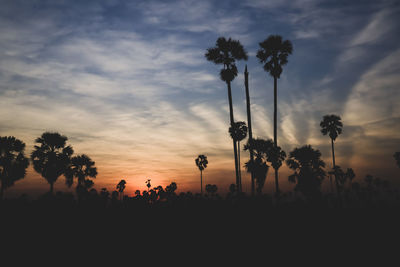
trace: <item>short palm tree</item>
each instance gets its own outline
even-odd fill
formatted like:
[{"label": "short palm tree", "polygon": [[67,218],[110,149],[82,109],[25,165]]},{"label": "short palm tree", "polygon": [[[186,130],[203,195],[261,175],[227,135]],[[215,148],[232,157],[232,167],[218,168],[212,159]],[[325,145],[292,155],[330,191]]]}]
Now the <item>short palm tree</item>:
[{"label": "short palm tree", "polygon": [[4,192],[7,188],[11,187],[17,181],[25,177],[26,169],[29,164],[28,158],[25,157],[24,150],[26,144],[12,136],[7,137],[0,137],[0,200],[3,198]]},{"label": "short palm tree", "polygon": [[319,150],[315,150],[309,145],[305,145],[304,147],[296,148],[290,152],[286,163],[290,169],[294,170],[293,174],[289,176],[289,181],[297,184],[296,185],[295,190],[303,193],[306,197],[313,198],[320,193],[320,188],[322,181],[326,175],[324,170],[325,164],[321,158],[321,154]]},{"label": "short palm tree", "polygon": [[[329,135],[329,136],[331,140],[332,156],[333,166],[333,170],[336,170],[335,157],[334,146],[334,142],[338,136],[342,133],[342,129],[343,125],[339,116],[332,114],[331,115],[327,115],[323,116],[323,120],[320,123],[321,129],[321,133],[324,135]],[[338,179],[337,181],[337,176],[334,172],[335,176],[335,181],[337,191],[339,187]]]},{"label": "short palm tree", "polygon": [[[277,133],[277,79],[279,79],[281,74],[283,70],[282,66],[286,65],[288,62],[288,56],[292,54],[293,48],[292,43],[288,40],[283,40],[280,35],[270,35],[269,37],[259,44],[260,48],[258,51],[256,56],[263,65],[264,70],[268,73],[274,78],[274,143],[276,147],[278,146]],[[275,169],[275,179],[278,180],[278,169]]]},{"label": "short palm tree", "polygon": [[68,138],[57,133],[45,132],[41,136],[34,141],[39,145],[35,145],[31,157],[35,171],[42,175],[43,178],[47,180],[50,185],[50,193],[53,193],[54,184],[57,180],[59,176],[68,174],[68,169],[73,151],[72,146],[66,146],[66,142]]},{"label": "short palm tree", "polygon": [[208,161],[206,156],[204,155],[199,155],[195,160],[196,165],[199,169],[200,170],[201,186],[201,194],[203,194],[203,185],[202,187],[203,182],[202,175],[202,171],[206,168],[207,168]]},{"label": "short palm tree", "polygon": [[286,154],[285,151],[282,150],[281,147],[273,145],[273,147],[272,145],[267,153],[267,161],[270,162],[275,171],[275,178],[276,194],[279,195],[280,193],[278,178],[278,175],[276,175],[279,169],[282,165],[282,163],[285,159],[286,158]]},{"label": "short palm tree", "polygon": [[125,180],[121,180],[117,185],[116,188],[118,191],[120,195],[120,200],[124,199],[123,198],[123,193],[126,187],[126,182]]},{"label": "short palm tree", "polygon": [[247,171],[253,173],[256,184],[256,188],[257,194],[262,194],[262,189],[265,183],[269,167],[267,163],[268,152],[270,151],[273,146],[273,140],[266,140],[259,138],[248,140],[247,144],[244,146],[244,150],[253,150],[255,159],[254,160],[250,160],[244,164]]},{"label": "short palm tree", "polygon": [[[230,115],[230,125],[233,126],[234,122],[233,107],[232,100],[231,83],[238,74],[237,68],[235,64],[236,60],[247,60],[248,58],[247,53],[244,49],[240,42],[236,40],[232,40],[231,38],[227,39],[223,37],[219,37],[216,42],[216,46],[212,48],[208,48],[205,56],[208,61],[211,61],[216,64],[222,64],[223,66],[220,72],[220,76],[221,80],[227,84]],[[238,187],[239,184],[239,174],[238,165],[237,150],[235,141],[233,140],[234,155],[235,161],[236,183]]]},{"label": "short palm tree", "polygon": [[233,140],[237,143],[238,163],[239,181],[239,191],[242,191],[241,175],[240,154],[240,141],[241,141],[246,138],[247,134],[247,129],[248,129],[245,122],[239,121],[240,122],[235,122],[234,125],[229,128],[229,132]]},{"label": "short palm tree", "polygon": [[94,167],[95,163],[88,155],[82,154],[83,155],[78,155],[71,158],[70,164],[66,172],[66,183],[68,187],[72,186],[74,177],[77,178],[77,185],[76,189],[79,197],[83,194],[86,193],[89,188],[93,186],[93,181],[87,178],[96,178],[97,174],[97,169],[98,168]]}]

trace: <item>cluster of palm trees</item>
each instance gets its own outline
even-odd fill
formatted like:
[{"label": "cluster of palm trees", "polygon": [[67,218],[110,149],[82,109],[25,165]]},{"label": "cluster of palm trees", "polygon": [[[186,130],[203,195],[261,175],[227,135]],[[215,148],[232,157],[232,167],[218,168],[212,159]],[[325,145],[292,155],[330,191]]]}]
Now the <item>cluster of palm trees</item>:
[{"label": "cluster of palm trees", "polygon": [[[245,167],[251,174],[251,192],[253,196],[256,190],[260,194],[265,181],[269,167],[268,162],[275,172],[275,193],[280,195],[278,171],[286,157],[286,153],[278,146],[277,123],[277,82],[283,71],[283,66],[288,63],[288,57],[293,51],[292,43],[278,35],[271,35],[260,43],[256,56],[266,72],[273,78],[274,84],[273,90],[274,100],[274,125],[273,140],[266,140],[259,138],[254,139],[252,129],[247,64],[244,70],[247,114],[247,123],[234,120],[231,83],[238,74],[238,70],[235,64],[237,60],[248,60],[247,53],[239,41],[221,37],[217,39],[215,47],[208,48],[205,54],[207,60],[224,66],[220,71],[220,79],[227,84],[230,116],[230,123],[229,132],[232,138],[235,164],[236,182],[236,188],[238,192],[242,192],[240,165],[240,142],[245,139],[248,132],[248,140],[243,149],[248,150],[250,155],[249,161],[245,163]],[[319,190],[322,180],[326,175],[324,170],[325,164],[321,158],[321,153],[308,145],[290,151],[289,157],[286,161],[287,166],[295,172],[289,176],[289,181],[296,183],[296,189],[307,195],[312,195]],[[339,191],[341,183],[345,178],[353,179],[355,175],[352,169],[348,169],[347,172],[342,171],[335,161],[334,144],[335,140],[342,132],[343,125],[340,116],[332,114],[324,116],[320,124],[322,134],[330,136],[332,151],[333,171],[329,173],[335,177],[336,190]],[[400,158],[399,154],[394,157]]]},{"label": "cluster of palm trees", "polygon": [[[97,174],[97,169],[93,160],[85,154],[73,156],[73,148],[67,144],[68,138],[56,132],[45,132],[35,140],[35,145],[30,157],[34,170],[42,176],[50,184],[50,193],[54,193],[54,184],[61,175],[65,176],[67,186],[71,188],[76,178],[77,182],[76,189],[79,197],[81,192],[87,191],[89,188],[93,187],[94,183],[90,178],[96,178]],[[18,180],[24,178],[29,164],[29,159],[24,155],[25,143],[13,137],[0,137],[0,161],[1,199],[5,190],[11,186]]]},{"label": "cluster of palm trees", "polygon": [[[240,170],[240,143],[246,136],[249,132],[248,144],[244,147],[249,150],[250,156],[250,160],[245,166],[251,174],[252,194],[254,195],[256,182],[258,188],[263,183],[261,178],[263,173],[267,173],[268,167],[263,159],[268,158],[275,171],[275,176],[276,192],[279,193],[278,170],[282,164],[285,154],[278,145],[277,138],[277,79],[279,79],[283,69],[282,67],[288,63],[288,57],[293,51],[292,43],[288,40],[283,40],[281,36],[277,35],[272,35],[259,44],[260,48],[257,53],[257,57],[263,65],[264,70],[274,78],[274,142],[261,142],[261,140],[254,142],[252,134],[250,103],[247,64],[245,70],[245,83],[248,129],[245,122],[235,122],[233,111],[231,83],[237,75],[238,71],[235,64],[237,60],[248,60],[247,52],[238,40],[227,39],[223,37],[218,38],[216,42],[216,47],[208,48],[205,55],[206,59],[214,63],[224,65],[220,72],[220,78],[227,84],[230,115],[230,126],[229,131],[231,135],[233,142],[236,178],[236,185],[238,192],[242,191],[241,175]],[[254,150],[257,150],[257,156],[254,160]],[[256,145],[261,145],[261,147],[256,147]]]}]

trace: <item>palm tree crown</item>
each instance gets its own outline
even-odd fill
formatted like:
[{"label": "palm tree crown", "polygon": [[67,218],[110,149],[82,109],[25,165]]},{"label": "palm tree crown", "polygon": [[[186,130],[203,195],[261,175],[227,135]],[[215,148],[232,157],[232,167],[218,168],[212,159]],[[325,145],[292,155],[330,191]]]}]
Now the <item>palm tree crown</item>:
[{"label": "palm tree crown", "polygon": [[70,159],[73,153],[73,150],[71,146],[66,146],[66,142],[68,138],[57,133],[45,132],[41,136],[34,141],[40,145],[34,145],[34,150],[31,155],[31,159],[33,163],[34,169],[46,179],[50,185],[50,192],[54,191],[53,190],[53,185],[59,177],[67,172],[67,168],[70,162]]},{"label": "palm tree crown", "polygon": [[216,42],[216,47],[208,48],[205,56],[208,61],[212,61],[216,64],[223,64],[224,68],[220,72],[220,79],[226,82],[230,82],[237,76],[238,72],[235,62],[237,60],[247,60],[248,58],[247,53],[242,46],[238,40],[232,40],[230,37],[227,41],[224,37],[219,37]]},{"label": "palm tree crown", "polygon": [[268,153],[272,148],[274,144],[272,140],[266,140],[259,138],[248,140],[247,144],[244,146],[244,150],[253,150],[255,158],[254,160],[250,160],[244,164],[248,172],[253,172],[257,187],[256,188],[257,194],[261,194],[263,186],[264,186],[268,171],[269,167],[267,164]]},{"label": "palm tree crown", "polygon": [[282,66],[288,63],[288,55],[292,53],[293,49],[292,43],[288,40],[283,41],[281,36],[277,35],[271,35],[258,45],[262,48],[260,48],[257,53],[257,57],[260,61],[260,63],[264,64],[264,70],[269,73],[273,77],[280,78],[282,71]]},{"label": "palm tree crown", "polygon": [[126,182],[125,180],[121,180],[117,185],[116,188],[118,191],[118,192],[122,193],[126,187]]},{"label": "palm tree crown", "polygon": [[342,124],[340,116],[332,114],[331,115],[327,115],[323,116],[323,119],[320,124],[321,128],[321,132],[324,136],[328,134],[330,138],[334,141],[335,141],[338,136],[342,133],[342,130],[343,124]]},{"label": "palm tree crown", "polygon": [[202,171],[207,167],[208,161],[206,156],[204,155],[199,155],[198,158],[196,158],[195,162],[200,171]]},{"label": "palm tree crown", "polygon": [[277,170],[278,169],[282,166],[282,162],[285,160],[286,156],[285,150],[284,152],[281,148],[282,147],[276,146],[271,146],[268,152],[267,157],[267,161],[271,162],[271,166],[275,169]]},{"label": "palm tree crown", "polygon": [[321,158],[321,154],[319,150],[315,150],[309,145],[305,145],[304,147],[296,148],[290,152],[289,157],[286,161],[286,163],[290,169],[294,170],[294,174],[289,176],[289,181],[295,183],[297,182],[296,189],[302,192],[307,196],[312,196],[320,190],[320,186],[322,181],[326,175],[325,171],[322,169],[326,166],[324,162]]},{"label": "palm tree crown", "polygon": [[94,167],[95,163],[96,162],[92,161],[90,157],[84,154],[73,157],[71,160],[70,168],[68,170],[67,181],[67,185],[70,186],[73,184],[73,177],[76,177],[78,180],[78,186],[84,186],[87,181],[86,177],[96,178],[97,174],[97,169],[98,168]]},{"label": "palm tree crown", "polygon": [[247,134],[247,127],[245,122],[239,121],[240,122],[235,122],[234,125],[229,128],[229,132],[231,136],[235,141],[239,142],[246,138]]},{"label": "palm tree crown", "polygon": [[8,137],[0,137],[0,191],[0,199],[2,198],[4,190],[12,186],[18,180],[24,178],[26,173],[26,169],[29,164],[28,158],[26,158],[24,153],[25,145],[23,142],[14,137],[10,136]]}]

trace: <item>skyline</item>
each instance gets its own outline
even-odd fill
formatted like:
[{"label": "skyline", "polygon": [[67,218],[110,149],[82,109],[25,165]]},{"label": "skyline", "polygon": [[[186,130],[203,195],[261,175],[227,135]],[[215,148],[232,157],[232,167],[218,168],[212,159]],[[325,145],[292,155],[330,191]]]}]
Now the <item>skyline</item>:
[{"label": "skyline", "polygon": [[[367,173],[398,184],[398,169],[392,155],[399,150],[400,110],[400,93],[399,5],[394,1],[364,1],[340,2],[304,0],[300,1],[168,1],[168,5],[160,1],[86,1],[39,1],[35,2],[3,1],[0,15],[0,136],[12,135],[25,142],[27,156],[32,151],[34,140],[46,131],[55,131],[67,136],[76,154],[86,154],[94,160],[99,174],[94,181],[96,190],[105,187],[113,189],[122,178],[127,181],[127,194],[146,189],[145,181],[150,178],[154,186],[177,182],[179,191],[199,191],[200,178],[194,159],[201,154],[207,155],[210,164],[204,173],[204,183],[216,184],[222,192],[234,181],[234,164],[229,133],[229,115],[225,83],[219,79],[219,68],[203,58],[207,48],[212,47],[219,36],[240,40],[249,54],[249,61],[237,63],[239,74],[232,84],[235,120],[246,121],[243,68],[248,65],[253,131],[254,137],[273,138],[273,79],[265,72],[255,56],[260,43],[271,34],[279,34],[293,43],[293,51],[278,83],[278,127],[279,144],[287,153],[295,148],[308,144],[321,151],[328,170],[331,166],[330,140],[320,133],[319,123],[325,114],[340,114],[344,125],[343,133],[335,143],[336,163],[343,168],[352,167],[357,174],[355,181],[361,181]],[[27,176],[6,192],[6,196],[23,192],[48,192],[47,182],[29,167]],[[280,182],[283,192],[294,187],[287,182],[288,170],[285,163],[280,170]],[[269,170],[264,192],[273,192],[273,170]],[[243,191],[250,192],[250,178],[242,167]],[[60,176],[54,190],[66,190],[64,178]],[[248,152],[241,151],[243,164],[248,158]]]}]

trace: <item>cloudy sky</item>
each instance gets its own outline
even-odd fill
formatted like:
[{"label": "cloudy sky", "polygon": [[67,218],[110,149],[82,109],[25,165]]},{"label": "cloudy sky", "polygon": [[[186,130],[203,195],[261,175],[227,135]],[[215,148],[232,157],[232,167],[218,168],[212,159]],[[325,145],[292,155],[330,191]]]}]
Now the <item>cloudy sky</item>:
[{"label": "cloudy sky", "polygon": [[[249,61],[237,63],[240,74],[232,84],[235,119],[246,121],[243,69],[248,64],[254,133],[256,137],[271,138],[273,134],[273,79],[266,74],[255,56],[261,42],[271,34],[279,34],[292,41],[294,50],[278,83],[279,143],[286,152],[305,144],[310,144],[321,151],[327,167],[331,167],[330,140],[320,134],[319,123],[323,115],[332,113],[340,115],[344,124],[343,134],[336,141],[337,164],[344,168],[353,167],[360,182],[366,173],[396,182],[400,171],[395,164],[393,153],[400,150],[400,22],[400,6],[397,1],[322,1],[314,0],[170,1],[36,1],[0,0],[0,136],[12,135],[27,143],[26,153],[30,154],[36,138],[46,131],[56,131],[67,136],[76,154],[86,153],[95,161],[99,174],[95,181],[95,188],[107,187],[112,191],[119,180],[127,180],[127,191],[144,190],[146,179],[151,179],[153,185],[166,185],[173,181],[177,182],[179,191],[199,191],[199,173],[194,161],[198,154],[208,155],[209,165],[205,172],[205,183],[217,184],[222,192],[235,181],[232,142],[228,133],[229,114],[226,86],[219,78],[219,67],[205,60],[204,55],[207,48],[212,47],[219,36],[240,40],[249,54]],[[41,193],[48,191],[48,183],[29,167],[27,176],[6,193],[13,194],[24,192]],[[283,165],[279,179],[284,190],[291,190],[293,185],[287,183],[288,169]],[[273,172],[267,177],[266,192],[273,190]],[[55,190],[68,190],[61,176],[55,186]],[[250,190],[249,176],[243,172],[244,190]],[[248,159],[248,153],[242,152],[242,163]]]}]

